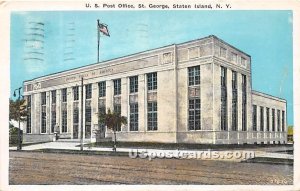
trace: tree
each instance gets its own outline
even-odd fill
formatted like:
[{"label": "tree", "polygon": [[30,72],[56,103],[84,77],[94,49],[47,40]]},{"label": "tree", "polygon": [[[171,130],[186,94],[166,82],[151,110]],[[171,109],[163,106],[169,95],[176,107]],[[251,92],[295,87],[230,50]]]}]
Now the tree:
[{"label": "tree", "polygon": [[20,115],[20,121],[26,121],[28,112],[26,108],[27,107],[25,99],[22,99],[14,101],[15,100],[10,99],[9,102],[9,120],[13,120],[18,121],[19,119],[19,113]]},{"label": "tree", "polygon": [[127,118],[123,116],[122,117],[120,113],[112,112],[109,108],[107,113],[100,113],[98,114],[99,124],[101,124],[101,123],[107,126],[107,128],[113,130],[114,136],[114,144],[113,151],[116,152],[116,131],[118,126],[119,128],[122,124],[126,125],[127,123]]}]

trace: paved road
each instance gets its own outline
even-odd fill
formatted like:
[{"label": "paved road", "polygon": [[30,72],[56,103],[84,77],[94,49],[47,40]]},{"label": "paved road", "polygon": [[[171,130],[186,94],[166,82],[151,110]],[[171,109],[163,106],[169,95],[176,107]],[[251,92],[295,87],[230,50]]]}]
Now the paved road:
[{"label": "paved road", "polygon": [[144,159],[131,159],[125,156],[107,156],[95,155],[91,156],[87,155],[58,154],[52,153],[22,152],[10,151],[9,180],[10,184],[292,184],[293,166],[249,163],[242,163],[217,161],[166,159],[156,159],[151,161]]}]

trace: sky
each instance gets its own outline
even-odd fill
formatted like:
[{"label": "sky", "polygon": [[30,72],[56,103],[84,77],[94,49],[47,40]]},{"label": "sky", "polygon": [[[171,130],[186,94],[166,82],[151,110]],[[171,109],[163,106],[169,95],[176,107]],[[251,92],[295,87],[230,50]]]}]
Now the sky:
[{"label": "sky", "polygon": [[[198,11],[193,11],[65,11],[23,12],[11,12],[11,45],[10,76],[11,98],[14,90],[22,85],[23,81],[44,75],[90,64],[97,63],[97,19],[108,25],[110,37],[102,36],[100,42],[100,61],[103,61],[151,49],[176,43],[180,43],[212,35],[215,35],[230,44],[250,55],[252,60],[252,89],[276,96],[287,100],[288,125],[293,125],[293,65],[292,34],[293,18],[292,11]],[[33,39],[38,40],[33,44]]]}]

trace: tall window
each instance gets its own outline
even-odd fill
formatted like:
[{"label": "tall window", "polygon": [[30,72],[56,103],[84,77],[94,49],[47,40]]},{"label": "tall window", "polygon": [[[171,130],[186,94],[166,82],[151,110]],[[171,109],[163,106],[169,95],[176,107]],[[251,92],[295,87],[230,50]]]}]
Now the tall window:
[{"label": "tall window", "polygon": [[114,80],[114,95],[120,95],[121,93],[121,79],[118,79]]},{"label": "tall window", "polygon": [[78,138],[79,117],[79,111],[78,102],[74,102],[73,105],[73,138],[76,139]]},{"label": "tall window", "polygon": [[79,86],[75,86],[74,88],[73,86],[73,95],[74,101],[78,101],[79,99]]},{"label": "tall window", "polygon": [[189,99],[189,125],[188,123],[189,130],[200,130],[201,128],[201,123],[200,119],[201,115],[201,109],[200,111],[201,106],[200,99],[196,98],[197,99]]},{"label": "tall window", "polygon": [[86,99],[91,99],[92,97],[92,84],[87,84],[86,86],[85,84],[86,92]]},{"label": "tall window", "polygon": [[260,106],[260,131],[264,131],[264,107]]},{"label": "tall window", "polygon": [[[98,105],[98,110],[99,114],[100,114],[104,115],[106,112],[106,106],[104,104],[100,104],[100,101]],[[103,129],[105,128],[105,123],[100,123],[99,121],[99,127]]]},{"label": "tall window", "polygon": [[53,110],[51,112],[51,132],[52,134],[55,130],[56,120],[56,112],[57,111]]},{"label": "tall window", "polygon": [[56,90],[52,90],[54,91],[51,91],[51,100],[52,104],[56,104]]},{"label": "tall window", "polygon": [[235,131],[237,130],[238,118],[238,104],[237,87],[237,72],[233,71],[232,72],[232,130]]},{"label": "tall window", "polygon": [[67,110],[65,107],[62,111],[62,133],[66,133],[67,131]]},{"label": "tall window", "polygon": [[99,93],[99,97],[105,97],[106,95],[106,82],[104,81],[100,82],[98,84]]},{"label": "tall window", "polygon": [[87,103],[86,101],[85,112],[85,138],[90,138],[91,136],[91,113],[92,111],[90,103]]},{"label": "tall window", "polygon": [[62,116],[61,120],[62,128],[61,126],[62,133],[66,133],[67,131],[67,106],[65,102],[67,102],[67,88],[63,88],[65,89],[62,89],[62,103],[63,101],[62,110]]},{"label": "tall window", "polygon": [[272,109],[272,131],[275,131],[275,109]]},{"label": "tall window", "polygon": [[41,133],[46,133],[46,92],[42,92],[41,95],[41,110],[42,108],[41,115]]},{"label": "tall window", "polygon": [[[121,116],[121,104],[114,104],[114,112],[120,114]],[[121,127],[119,124],[116,128],[116,131],[121,131]]]},{"label": "tall window", "polygon": [[253,109],[252,113],[253,111],[252,115],[253,123],[253,131],[257,131],[257,106],[255,105],[253,105],[252,111]]},{"label": "tall window", "polygon": [[42,92],[41,95],[41,105],[46,105],[46,92]]},{"label": "tall window", "polygon": [[65,89],[62,89],[62,102],[67,102],[67,88],[63,88]]},{"label": "tall window", "polygon": [[221,66],[221,130],[227,130],[227,85],[226,87],[227,79],[226,81],[227,76],[227,72],[226,68]]},{"label": "tall window", "polygon": [[247,110],[246,112],[247,108],[247,80],[246,75],[243,75],[242,73],[242,131],[247,131]]},{"label": "tall window", "polygon": [[284,133],[285,129],[285,111],[282,111],[282,130]]},{"label": "tall window", "polygon": [[268,108],[266,108],[266,115],[267,125],[266,129],[267,127],[267,131],[270,131],[270,109]]},{"label": "tall window", "polygon": [[130,77],[130,93],[133,93],[138,92],[138,76],[132,76],[134,77]]},{"label": "tall window", "polygon": [[281,129],[280,124],[281,126],[280,122],[280,118],[281,114],[280,116],[281,111],[279,110],[277,110],[277,131],[279,132]]},{"label": "tall window", "polygon": [[156,90],[157,88],[157,73],[155,72],[156,73],[151,73],[147,74],[147,80],[148,90]]},{"label": "tall window", "polygon": [[27,114],[26,127],[26,133],[31,133],[31,95],[28,95],[27,98],[27,112],[28,110]]},{"label": "tall window", "polygon": [[200,66],[197,66],[193,67],[189,67],[188,70],[189,86],[195,85],[199,85],[200,83]]},{"label": "tall window", "polygon": [[134,104],[130,104],[130,131],[138,131],[138,103],[132,103]]},{"label": "tall window", "polygon": [[51,91],[51,101],[52,99],[51,103],[52,101],[51,106],[51,133],[54,133],[55,129],[56,121],[56,90],[52,90],[54,91]]},{"label": "tall window", "polygon": [[148,130],[150,131],[157,130],[157,102],[148,102],[148,112],[147,116],[148,122]]}]

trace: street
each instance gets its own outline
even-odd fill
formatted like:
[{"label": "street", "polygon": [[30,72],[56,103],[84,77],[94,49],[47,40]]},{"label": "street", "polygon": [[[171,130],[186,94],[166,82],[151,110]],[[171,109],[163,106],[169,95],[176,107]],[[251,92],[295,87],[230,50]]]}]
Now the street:
[{"label": "street", "polygon": [[255,163],[245,163],[218,161],[214,161],[179,159],[155,159],[151,161],[139,158],[133,159],[126,156],[81,155],[77,154],[62,154],[50,153],[28,152],[22,152],[10,151],[9,178],[10,185],[29,184],[37,185],[46,184],[108,184],[227,184],[259,184],[263,185],[282,184],[293,184],[293,166],[285,165],[278,165]]}]

